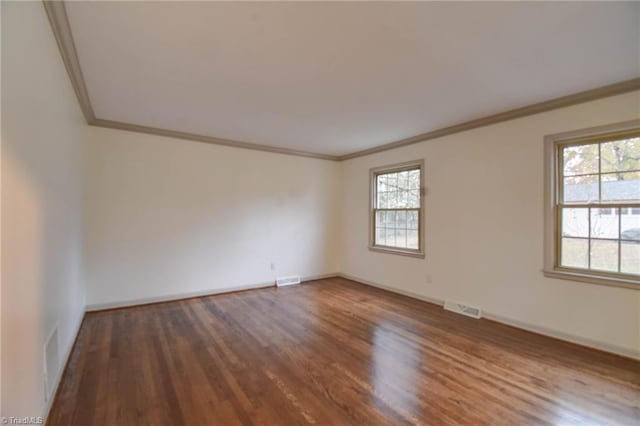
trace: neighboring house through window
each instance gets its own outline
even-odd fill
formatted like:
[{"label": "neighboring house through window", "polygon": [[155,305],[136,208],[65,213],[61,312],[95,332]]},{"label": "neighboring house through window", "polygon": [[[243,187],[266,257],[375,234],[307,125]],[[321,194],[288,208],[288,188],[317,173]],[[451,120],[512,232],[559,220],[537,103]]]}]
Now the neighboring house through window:
[{"label": "neighboring house through window", "polygon": [[546,239],[545,272],[548,276],[640,288],[640,217],[637,213],[640,209],[640,121],[546,137],[546,150],[548,166],[546,179]]}]

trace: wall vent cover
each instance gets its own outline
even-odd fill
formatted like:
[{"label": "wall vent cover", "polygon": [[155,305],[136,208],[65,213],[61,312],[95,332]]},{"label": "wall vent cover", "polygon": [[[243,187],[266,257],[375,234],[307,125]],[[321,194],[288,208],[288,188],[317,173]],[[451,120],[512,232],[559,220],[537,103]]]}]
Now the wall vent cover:
[{"label": "wall vent cover", "polygon": [[281,277],[276,279],[276,284],[278,287],[299,284],[301,283],[301,280],[299,276],[290,276],[288,277]]},{"label": "wall vent cover", "polygon": [[478,319],[482,317],[482,311],[479,307],[474,307],[451,301],[445,301],[444,305],[444,309],[450,311],[463,315]]},{"label": "wall vent cover", "polygon": [[44,352],[44,381],[45,401],[47,401],[51,398],[58,372],[60,355],[59,352],[59,344],[58,329],[56,325],[45,343]]}]

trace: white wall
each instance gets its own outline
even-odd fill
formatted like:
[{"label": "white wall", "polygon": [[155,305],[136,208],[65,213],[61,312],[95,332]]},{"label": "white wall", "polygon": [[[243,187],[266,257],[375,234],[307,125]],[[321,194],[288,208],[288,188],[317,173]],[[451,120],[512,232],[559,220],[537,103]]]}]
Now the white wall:
[{"label": "white wall", "polygon": [[82,167],[86,127],[41,2],[2,2],[2,212],[2,287],[1,291],[2,367],[1,416],[41,416],[45,408],[43,376],[43,349],[45,340],[57,325],[59,335],[59,357],[52,379],[59,373],[84,311],[84,285],[82,275],[83,172]]},{"label": "white wall", "polygon": [[[640,356],[640,291],[553,279],[543,277],[543,135],[634,119],[640,117],[640,92],[635,92],[506,122],[343,162],[342,197],[343,211],[342,272],[350,276],[436,300],[449,299],[480,306],[491,314],[546,332],[630,355]],[[417,159],[425,159],[426,209],[426,260],[368,251],[369,168]]]},{"label": "white wall", "polygon": [[[91,128],[87,198],[87,261],[88,305],[106,305],[202,292],[212,292],[256,284],[273,283],[275,277],[295,274],[304,277],[335,273],[340,269],[338,247],[340,176],[340,164],[333,162],[253,151],[102,128]],[[275,263],[276,271],[271,270],[270,263]]]}]

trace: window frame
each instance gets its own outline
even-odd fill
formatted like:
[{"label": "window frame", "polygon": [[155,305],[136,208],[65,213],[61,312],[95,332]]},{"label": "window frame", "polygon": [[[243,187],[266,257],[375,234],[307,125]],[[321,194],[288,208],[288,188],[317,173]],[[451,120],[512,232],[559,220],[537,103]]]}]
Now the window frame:
[{"label": "window frame", "polygon": [[[424,198],[425,193],[424,184],[424,159],[371,168],[369,172],[369,185],[370,189],[369,212],[369,250],[376,252],[393,254],[419,258],[425,258],[424,241]],[[377,176],[386,174],[417,169],[420,171],[420,179],[418,225],[418,249],[398,248],[389,246],[375,245],[375,217],[377,209]]]},{"label": "window frame", "polygon": [[[577,145],[587,142],[594,143],[608,141],[627,134],[640,132],[640,119],[545,136],[544,157],[545,161],[544,184],[544,263],[543,274],[547,277],[604,285],[628,288],[640,290],[640,277],[629,274],[564,267],[560,266],[560,243],[561,239],[560,218],[560,197],[561,193],[560,180],[562,176],[562,170],[561,148],[572,144]],[[607,203],[588,203],[592,208],[607,207]],[[636,203],[623,202],[611,203],[612,208],[616,204],[626,204],[626,207],[633,207]]]}]

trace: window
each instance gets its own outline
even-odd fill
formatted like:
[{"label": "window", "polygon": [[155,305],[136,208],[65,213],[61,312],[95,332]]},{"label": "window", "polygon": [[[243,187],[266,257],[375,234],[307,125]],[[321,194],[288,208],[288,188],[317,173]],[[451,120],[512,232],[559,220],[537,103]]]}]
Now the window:
[{"label": "window", "polygon": [[640,216],[632,214],[640,208],[640,120],[630,124],[606,127],[601,131],[594,130],[547,137],[547,151],[549,166],[546,186],[550,192],[547,196],[545,272],[547,276],[573,279],[606,284],[613,284],[640,289]]},{"label": "window", "polygon": [[371,214],[370,249],[373,250],[420,257],[424,257],[422,234],[423,215],[422,202],[422,177],[423,161],[418,161],[391,166],[371,169]]}]

